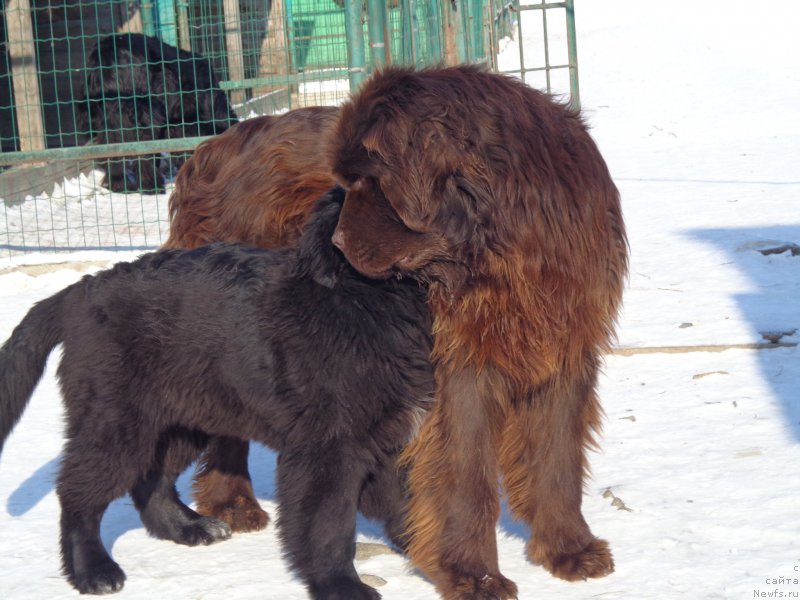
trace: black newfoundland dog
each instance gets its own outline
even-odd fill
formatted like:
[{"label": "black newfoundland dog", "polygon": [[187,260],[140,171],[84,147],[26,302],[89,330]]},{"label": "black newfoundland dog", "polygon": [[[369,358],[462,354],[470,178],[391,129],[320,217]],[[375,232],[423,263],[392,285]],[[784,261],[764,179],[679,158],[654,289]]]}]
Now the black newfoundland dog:
[{"label": "black newfoundland dog", "polygon": [[405,479],[396,465],[397,455],[412,436],[432,397],[431,327],[423,290],[415,282],[366,280],[351,268],[331,242],[344,194],[338,188],[319,201],[296,249],[267,250],[228,244],[157,252],[84,279],[34,306],[0,350],[0,448],[26,407],[54,345],[63,342],[63,356],[58,372],[67,413],[66,444],[56,490],[61,504],[61,542],[64,573],[81,593],[103,593],[121,590],[126,575],[104,549],[99,534],[100,521],[108,504],[128,490],[150,534],[191,546],[228,538],[231,530],[221,520],[200,516],[179,500],[174,480],[197,456],[211,434],[256,440],[278,450],[277,497],[280,504],[279,532],[290,563],[317,599],[375,600],[381,595],[360,581],[353,566],[356,511],[383,522],[390,539],[404,546]]},{"label": "black newfoundland dog", "polygon": [[[102,38],[88,56],[85,95],[77,104],[78,130],[85,131],[97,144],[143,141],[181,137],[206,136],[221,133],[237,121],[210,63],[205,57],[173,47],[156,38],[138,34],[118,34]],[[133,159],[117,158],[107,160],[105,185],[116,192],[137,191],[156,192],[163,191],[165,177],[172,166],[157,154]]]}]

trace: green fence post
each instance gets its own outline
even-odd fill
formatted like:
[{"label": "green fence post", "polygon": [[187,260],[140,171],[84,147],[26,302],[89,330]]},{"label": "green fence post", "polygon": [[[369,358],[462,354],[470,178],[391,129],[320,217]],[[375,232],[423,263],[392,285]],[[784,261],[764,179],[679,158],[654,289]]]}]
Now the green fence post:
[{"label": "green fence post", "polygon": [[286,25],[287,31],[290,64],[289,67],[289,72],[295,72],[299,67],[297,57],[295,35],[296,34],[293,10],[293,4],[292,0],[285,0]]},{"label": "green fence post", "polygon": [[459,0],[443,0],[441,4],[441,24],[443,32],[443,60],[446,65],[453,65],[466,62],[468,55],[466,27],[466,20],[468,11],[463,0],[459,4]]},{"label": "green fence post", "polygon": [[411,0],[400,0],[400,14],[401,28],[400,37],[401,51],[400,49],[402,64],[409,65],[413,64],[413,60],[416,46],[414,34],[414,18],[412,12],[412,4]]},{"label": "green fence post", "polygon": [[[402,38],[403,49],[402,54],[403,64],[410,66],[421,64],[426,57],[429,63],[433,63],[440,59],[441,54],[438,48],[433,46],[434,42],[432,35],[431,19],[434,14],[431,7],[433,0],[423,0],[423,9],[419,7],[417,0],[401,0]],[[423,47],[423,36],[421,30],[419,12],[424,11],[422,30],[427,33],[424,37],[427,46]],[[437,59],[430,59],[433,55]]]},{"label": "green fence post", "polygon": [[189,7],[188,0],[180,0],[178,4],[178,25],[179,35],[178,33],[180,48],[189,51],[191,50],[190,30],[189,23]]},{"label": "green fence post", "polygon": [[166,43],[176,47],[178,46],[175,0],[156,0],[156,12],[158,31],[158,37]]},{"label": "green fence post", "polygon": [[576,35],[574,9],[574,0],[566,0],[567,33],[568,55],[570,86],[570,106],[576,110],[580,110],[580,102]]},{"label": "green fence post", "polygon": [[466,13],[468,21],[468,25],[467,29],[468,35],[469,61],[485,60],[485,53],[483,35],[483,0],[466,0],[467,5],[467,9]]},{"label": "green fence post", "polygon": [[370,52],[370,59],[372,68],[383,66],[386,62],[386,13],[384,0],[367,0],[368,29]]},{"label": "green fence post", "polygon": [[145,35],[153,37],[156,36],[156,19],[154,13],[155,7],[152,2],[142,2],[140,9],[143,31]]},{"label": "green fence post", "polygon": [[345,29],[348,52],[348,67],[350,87],[351,91],[356,91],[366,75],[364,44],[364,33],[361,18],[362,7],[361,0],[345,0]]},{"label": "green fence post", "polygon": [[[431,63],[445,60],[444,40],[445,36],[444,31],[444,24],[442,20],[442,14],[444,9],[440,6],[440,0],[423,0],[425,5],[425,26],[424,30],[426,34],[427,44],[427,51],[426,62]],[[418,62],[421,57],[415,58]],[[448,2],[451,0],[442,0]]]}]

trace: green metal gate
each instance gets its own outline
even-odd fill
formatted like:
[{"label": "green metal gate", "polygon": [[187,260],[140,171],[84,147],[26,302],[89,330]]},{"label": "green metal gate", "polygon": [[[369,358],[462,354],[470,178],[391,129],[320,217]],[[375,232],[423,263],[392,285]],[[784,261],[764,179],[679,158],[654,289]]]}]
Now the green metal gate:
[{"label": "green metal gate", "polygon": [[303,105],[340,103],[374,69],[386,64],[427,65],[479,62],[521,78],[533,86],[568,95],[573,104],[579,105],[573,1],[489,0],[4,0],[0,25],[0,257],[45,250],[158,247],[167,231],[166,194],[113,194],[100,188],[92,164],[101,159],[147,155],[158,161],[163,153],[189,153],[204,137],[160,139],[101,144],[76,120],[76,103],[86,91],[86,58],[95,44],[109,33],[132,32],[158,37],[164,43],[205,56],[219,76],[221,86],[239,117],[277,113]]},{"label": "green metal gate", "polygon": [[570,0],[514,0],[499,6],[494,12],[495,33],[494,38],[496,61],[494,67],[499,72],[517,75],[533,87],[563,94],[569,91],[569,101],[576,108],[580,108],[574,2]]}]

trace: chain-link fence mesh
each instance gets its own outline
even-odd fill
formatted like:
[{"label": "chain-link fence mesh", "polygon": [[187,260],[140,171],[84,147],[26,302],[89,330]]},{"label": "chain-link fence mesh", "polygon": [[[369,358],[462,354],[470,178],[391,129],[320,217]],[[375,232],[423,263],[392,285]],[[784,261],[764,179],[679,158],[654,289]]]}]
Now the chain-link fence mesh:
[{"label": "chain-link fence mesh", "polygon": [[156,248],[165,238],[168,227],[167,202],[174,174],[197,143],[241,119],[311,105],[334,105],[343,101],[373,69],[385,64],[428,65],[479,62],[522,78],[535,87],[565,94],[577,105],[577,69],[572,2],[476,0],[3,0],[0,36],[0,258],[38,251]]}]

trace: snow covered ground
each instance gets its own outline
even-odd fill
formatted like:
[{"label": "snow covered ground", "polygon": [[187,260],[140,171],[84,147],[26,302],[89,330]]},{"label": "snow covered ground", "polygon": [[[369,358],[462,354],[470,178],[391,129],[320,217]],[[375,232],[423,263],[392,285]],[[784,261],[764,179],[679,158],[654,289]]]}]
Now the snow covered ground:
[{"label": "snow covered ground", "polygon": [[[585,514],[595,533],[611,541],[617,572],[602,580],[570,584],[556,580],[524,559],[525,530],[505,515],[498,528],[502,572],[519,584],[521,599],[611,599],[800,598],[800,349],[792,344],[800,343],[800,256],[759,252],[788,243],[800,244],[800,10],[792,0],[762,2],[706,0],[690,3],[578,0],[576,10],[582,98],[585,115],[621,189],[632,251],[630,282],[620,323],[619,347],[628,352],[608,356],[600,390],[607,413],[601,451],[592,456],[593,477],[586,487]],[[59,574],[57,501],[52,487],[61,447],[61,405],[51,366],[0,459],[0,599],[68,599],[77,596]],[[273,527],[208,547],[188,548],[147,537],[129,498],[114,502],[103,521],[102,538],[129,577],[120,599],[264,598],[286,600],[306,598],[303,587],[287,572]],[[94,251],[71,255],[3,255],[0,259],[0,339],[4,339],[31,304],[79,278],[80,271],[51,263],[79,258],[88,271],[135,254]],[[435,599],[433,588],[398,555],[381,555],[356,562],[358,571],[387,581],[379,590],[387,600]],[[274,515],[274,455],[258,447],[250,460],[257,494]],[[96,194],[79,202],[66,189],[61,202],[71,210],[109,219]],[[165,202],[124,206],[108,197],[122,214],[139,211],[147,223]],[[380,542],[380,532],[372,523],[360,521],[359,540]],[[153,245],[145,227],[130,234],[129,248]],[[775,338],[785,345],[771,349],[751,349]],[[108,242],[99,234],[85,246],[102,248]],[[180,482],[181,495],[188,497],[188,474]]]}]

